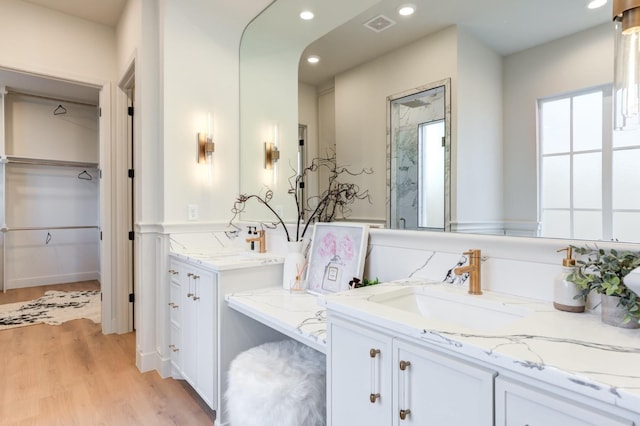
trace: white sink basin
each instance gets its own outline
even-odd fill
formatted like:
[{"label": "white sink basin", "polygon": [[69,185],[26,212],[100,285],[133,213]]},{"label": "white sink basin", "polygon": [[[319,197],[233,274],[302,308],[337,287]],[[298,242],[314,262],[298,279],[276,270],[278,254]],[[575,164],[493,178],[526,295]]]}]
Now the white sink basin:
[{"label": "white sink basin", "polygon": [[531,311],[520,306],[509,305],[499,301],[492,300],[484,295],[471,295],[457,291],[447,291],[446,287],[428,285],[430,286],[417,286],[403,287],[387,293],[371,296],[368,301],[380,304],[385,306],[420,315],[425,318],[441,321],[480,331],[494,331],[507,326],[513,322],[527,316]]}]

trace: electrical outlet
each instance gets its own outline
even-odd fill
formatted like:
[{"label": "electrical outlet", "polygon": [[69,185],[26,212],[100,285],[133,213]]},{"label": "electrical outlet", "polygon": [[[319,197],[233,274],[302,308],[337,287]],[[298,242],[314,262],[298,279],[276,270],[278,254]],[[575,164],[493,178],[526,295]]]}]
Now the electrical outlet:
[{"label": "electrical outlet", "polygon": [[196,204],[189,204],[188,207],[188,219],[191,220],[197,220],[199,216],[198,211],[198,205]]}]

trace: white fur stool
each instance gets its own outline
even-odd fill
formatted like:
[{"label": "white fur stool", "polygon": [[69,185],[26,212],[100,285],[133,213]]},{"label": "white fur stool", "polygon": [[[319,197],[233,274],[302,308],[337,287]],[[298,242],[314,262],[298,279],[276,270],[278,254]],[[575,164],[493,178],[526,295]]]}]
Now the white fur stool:
[{"label": "white fur stool", "polygon": [[228,388],[226,394],[228,418],[232,426],[318,426],[326,424],[326,360],[325,355],[305,345],[293,340],[287,340],[276,342],[270,342],[257,346],[239,354],[231,363],[228,375]]}]

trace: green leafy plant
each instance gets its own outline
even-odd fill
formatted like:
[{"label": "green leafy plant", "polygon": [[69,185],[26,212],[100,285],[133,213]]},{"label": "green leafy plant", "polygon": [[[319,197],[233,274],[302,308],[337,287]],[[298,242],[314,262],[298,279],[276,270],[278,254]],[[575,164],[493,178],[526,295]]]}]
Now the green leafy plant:
[{"label": "green leafy plant", "polygon": [[580,297],[585,297],[592,291],[601,294],[620,297],[618,306],[622,306],[626,312],[625,322],[632,320],[640,323],[640,297],[624,284],[624,277],[633,270],[640,266],[640,252],[620,251],[613,249],[606,250],[601,248],[581,247],[572,246],[574,252],[583,256],[576,261],[577,265],[576,270],[567,276],[567,280],[573,282],[581,291]]},{"label": "green leafy plant", "polygon": [[377,276],[374,280],[370,280],[366,278],[364,278],[363,283],[364,286],[367,286],[379,284],[380,282],[378,277]]}]

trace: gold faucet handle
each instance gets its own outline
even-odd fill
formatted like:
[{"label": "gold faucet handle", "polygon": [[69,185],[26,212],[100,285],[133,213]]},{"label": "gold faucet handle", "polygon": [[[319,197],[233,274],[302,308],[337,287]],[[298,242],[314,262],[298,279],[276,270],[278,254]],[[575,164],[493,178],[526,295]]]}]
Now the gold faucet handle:
[{"label": "gold faucet handle", "polygon": [[463,252],[464,255],[467,255],[473,258],[474,257],[475,257],[479,258],[481,255],[481,250],[479,249],[471,249],[468,251]]}]

